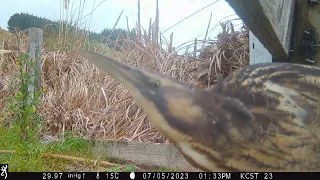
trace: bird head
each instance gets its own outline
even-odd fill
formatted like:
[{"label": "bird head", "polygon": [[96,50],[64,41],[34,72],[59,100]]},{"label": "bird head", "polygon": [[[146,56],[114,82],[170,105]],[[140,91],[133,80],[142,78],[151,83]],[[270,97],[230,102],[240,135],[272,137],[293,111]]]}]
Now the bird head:
[{"label": "bird head", "polygon": [[[314,133],[308,134],[305,127],[319,116],[318,96],[319,84],[317,80],[319,76],[319,69],[315,67],[309,67],[298,65],[283,64],[257,65],[244,69],[237,75],[229,76],[214,89],[210,92],[185,84],[161,74],[138,69],[121,63],[112,59],[87,50],[79,50],[84,57],[115,78],[127,88],[135,101],[143,110],[151,122],[152,126],[156,128],[170,140],[182,153],[191,164],[203,170],[218,171],[232,171],[236,170],[247,171],[258,170],[277,171],[280,164],[291,162],[293,155],[300,158],[301,147],[295,144],[310,140]],[[311,115],[306,121],[304,116],[294,116],[298,105]],[[296,170],[296,163],[291,166],[285,166],[280,170]],[[255,77],[255,90],[249,90],[252,85],[247,81]],[[290,148],[297,147],[295,151],[284,148],[288,142]],[[310,159],[302,160],[303,164],[312,160],[314,156],[310,155]],[[301,79],[291,75],[299,75],[308,74]],[[319,139],[308,141],[317,144]],[[298,96],[298,91],[306,94]],[[297,121],[303,122],[298,126]],[[318,130],[311,125],[315,132]],[[285,88],[289,94],[285,94]],[[308,148],[305,152],[311,152]],[[289,159],[283,159],[286,155]],[[247,76],[246,81],[242,79]],[[316,158],[314,162],[319,162]],[[302,159],[308,156],[304,155]]]},{"label": "bird head", "polygon": [[[254,129],[250,124],[252,119],[251,115],[237,102],[224,97],[214,92],[209,92],[180,82],[172,78],[153,72],[138,69],[121,63],[105,56],[86,50],[79,50],[81,55],[115,78],[127,88],[135,101],[143,110],[151,122],[152,126],[159,130],[163,134],[182,152],[189,161],[199,165],[204,169],[206,167],[211,169],[215,167],[214,163],[207,161],[206,155],[217,157],[211,157],[212,161],[217,161],[220,152],[224,152],[227,149],[232,150],[230,141],[239,142],[252,136]],[[243,121],[238,122],[239,119],[243,119]]]},{"label": "bird head", "polygon": [[192,129],[196,129],[194,121],[198,118],[203,115],[201,108],[194,104],[192,99],[193,95],[202,90],[182,83],[174,79],[155,72],[152,73],[147,71],[138,69],[121,63],[105,56],[86,50],[82,49],[78,50],[82,56],[89,60],[116,79],[127,88],[137,104],[142,108],[150,120],[152,125],[165,135],[171,142],[179,141],[178,138],[182,135],[177,131],[188,131]]}]

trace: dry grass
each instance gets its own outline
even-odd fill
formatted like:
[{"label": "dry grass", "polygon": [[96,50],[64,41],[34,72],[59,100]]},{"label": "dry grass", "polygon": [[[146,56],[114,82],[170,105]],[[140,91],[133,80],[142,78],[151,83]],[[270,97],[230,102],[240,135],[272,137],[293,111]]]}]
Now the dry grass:
[{"label": "dry grass", "polygon": [[[46,128],[44,132],[50,132],[50,134],[62,134],[67,131],[73,130],[86,137],[93,138],[101,138],[128,141],[157,142],[164,142],[165,138],[160,135],[156,130],[152,129],[150,124],[142,110],[135,103],[126,89],[118,82],[89,62],[76,54],[68,53],[47,53],[42,66],[42,86],[48,90],[43,98],[43,102],[38,110],[45,116],[46,122]],[[196,66],[196,61],[191,62],[186,59],[179,60],[174,58],[166,59],[160,59],[156,61],[148,61],[140,56],[135,55],[139,53],[132,52],[126,56],[123,62],[137,67],[166,74],[185,82],[189,82],[193,75],[187,70]]]},{"label": "dry grass", "polygon": [[234,71],[240,68],[249,64],[249,32],[247,27],[244,25],[241,31],[235,31],[233,23],[231,21],[227,21],[221,24],[222,28],[222,32],[218,35],[217,39],[214,44],[205,48],[200,54],[200,58],[207,60],[197,68],[199,72],[197,78],[198,81],[202,82],[202,86],[206,86],[209,87],[216,82],[216,78],[217,74],[221,74],[225,77]]},{"label": "dry grass", "polygon": [[[45,117],[45,125],[42,130],[43,135],[62,138],[67,131],[74,131],[85,138],[110,139],[120,141],[133,141],[167,143],[169,142],[156,130],[152,128],[148,119],[141,108],[137,105],[123,85],[115,80],[88,61],[71,51],[66,51],[63,49],[58,50],[57,46],[49,46],[46,42],[43,53],[43,60],[41,72],[41,81],[42,85],[47,91],[42,98],[42,102],[37,109]],[[165,74],[183,82],[197,86],[200,88],[207,88],[214,85],[218,72],[226,75],[235,70],[248,64],[248,32],[233,32],[227,28],[231,25],[227,25],[214,44],[205,48],[203,53],[200,55],[201,60],[195,60],[188,57],[175,54],[175,52],[170,53],[160,50],[159,46],[155,46],[150,40],[142,39],[128,42],[130,45],[121,53],[108,49],[98,44],[91,44],[90,48],[104,54],[112,57],[126,64],[151,71],[155,71]],[[12,54],[1,58],[0,95],[0,110],[3,111],[6,100],[12,93],[7,89],[9,80],[15,73],[17,69],[14,64],[15,56]],[[6,43],[1,48],[9,50],[19,50],[26,53],[26,42],[17,42],[16,37],[2,30],[0,33],[0,40]]]},{"label": "dry grass", "polygon": [[26,36],[22,34],[18,34],[14,35],[4,30],[0,29],[0,49],[13,51],[15,52],[6,52],[0,53],[0,108],[1,112],[3,110],[8,99],[13,93],[14,92],[8,91],[10,78],[12,78],[16,72],[17,72],[18,68],[15,64],[15,60],[17,56],[16,52],[21,50],[26,52],[27,48],[27,38]]}]

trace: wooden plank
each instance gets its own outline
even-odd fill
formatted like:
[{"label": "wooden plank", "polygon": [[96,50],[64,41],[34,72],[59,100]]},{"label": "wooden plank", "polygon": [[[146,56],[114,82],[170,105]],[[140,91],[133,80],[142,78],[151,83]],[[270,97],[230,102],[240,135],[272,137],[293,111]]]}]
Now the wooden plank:
[{"label": "wooden plank", "polygon": [[253,33],[268,50],[276,61],[285,61],[288,59],[291,40],[292,29],[294,10],[295,0],[226,0],[229,4],[241,18]]},{"label": "wooden plank", "polygon": [[94,141],[94,154],[100,156],[104,156],[107,158],[117,158],[132,162],[138,164],[150,166],[160,166],[164,167],[173,168],[173,169],[178,168],[183,171],[202,171],[189,164],[183,156],[172,144],[152,143],[127,142],[111,141]]},{"label": "wooden plank", "polygon": [[[320,8],[319,3],[317,4],[311,5],[306,1],[296,1],[296,7],[294,19],[294,25],[293,30],[294,28],[292,39],[292,46],[294,47],[294,51],[290,54],[290,61],[296,63],[310,64],[309,62],[305,61],[305,57],[303,53],[304,52],[299,51],[298,48],[299,41],[303,38],[304,32],[305,31],[310,29],[314,29],[316,33],[317,40],[316,44],[320,45]],[[320,65],[320,47],[315,47],[316,54],[315,55],[315,63],[313,64]]]}]

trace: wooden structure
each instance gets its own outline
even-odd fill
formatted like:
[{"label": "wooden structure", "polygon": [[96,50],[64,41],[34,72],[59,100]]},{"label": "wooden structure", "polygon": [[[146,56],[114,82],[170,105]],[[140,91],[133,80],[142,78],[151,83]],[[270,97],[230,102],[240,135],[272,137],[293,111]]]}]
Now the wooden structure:
[{"label": "wooden structure", "polygon": [[30,28],[28,29],[29,47],[29,60],[34,60],[35,62],[35,68],[32,68],[29,72],[31,75],[33,83],[33,87],[32,85],[28,87],[29,92],[33,94],[34,94],[34,89],[36,89],[36,91],[40,91],[41,85],[40,86],[41,77],[40,79],[41,63],[42,44],[43,42],[43,30],[39,28]]},{"label": "wooden structure", "polygon": [[174,169],[177,168],[183,171],[202,171],[191,166],[179,151],[172,144],[154,143],[145,143],[131,142],[109,141],[93,141],[94,152],[93,153],[98,156],[103,156],[107,159],[111,157],[112,158],[120,159],[132,162],[135,164],[150,166],[158,166],[170,168]]},{"label": "wooden structure", "polygon": [[[253,33],[261,42],[272,55],[275,61],[279,62],[308,63],[306,60],[305,50],[298,45],[303,39],[306,30],[315,30],[315,37],[319,37],[320,33],[320,8],[318,0],[257,0],[253,1],[241,0],[226,0],[235,11],[242,19]],[[320,49],[316,46],[312,46],[315,52],[315,56],[314,58],[315,64],[320,64]],[[317,44],[317,41],[313,42]]]},{"label": "wooden structure", "polygon": [[280,61],[287,58],[289,55],[290,44],[292,29],[294,7],[295,0],[257,0],[253,1],[241,0],[226,0],[230,5],[241,18],[253,33],[269,51],[275,59]]}]

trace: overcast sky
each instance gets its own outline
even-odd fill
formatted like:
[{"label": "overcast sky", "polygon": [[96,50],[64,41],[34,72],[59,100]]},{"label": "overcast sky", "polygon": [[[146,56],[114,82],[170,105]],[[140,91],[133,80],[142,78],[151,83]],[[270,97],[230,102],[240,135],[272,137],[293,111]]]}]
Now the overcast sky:
[{"label": "overcast sky", "polygon": [[[133,28],[137,19],[137,0],[70,0],[70,5],[75,9],[79,7],[80,1],[85,1],[85,9],[84,14],[89,14],[100,2],[104,2],[99,5],[93,13],[89,30],[100,32],[105,28],[112,28],[122,10],[124,11],[117,27],[124,28],[126,29],[126,16],[128,16],[130,28]],[[210,16],[211,11],[212,13],[212,18],[210,28],[211,29],[222,19],[228,16],[235,15],[226,19],[233,19],[238,18],[232,8],[223,0],[221,0],[210,6],[172,28],[163,34],[167,39],[173,31],[173,38],[174,46],[177,46],[185,42],[193,39],[199,36],[200,39],[204,37],[198,35],[205,34]],[[47,18],[53,20],[58,20],[60,17],[60,7],[62,0],[1,0],[0,21],[0,27],[6,29],[8,20],[12,14],[19,12],[27,12],[31,14]],[[217,0],[159,0],[160,25],[160,31],[163,31],[188,16],[206,6],[216,1]],[[150,18],[155,19],[155,6],[156,0],[140,0],[141,6],[141,23],[144,28],[148,28]],[[220,29],[220,26],[209,34],[210,37],[215,37]]]}]

